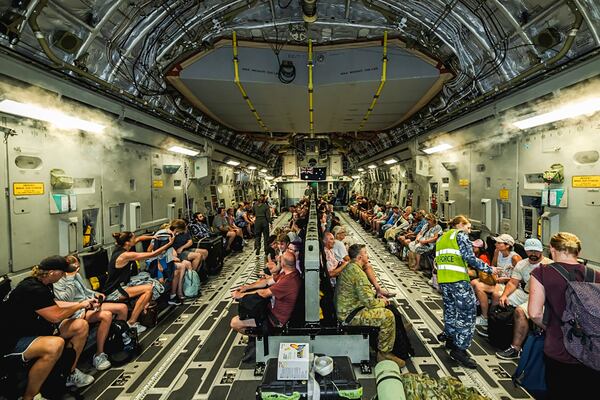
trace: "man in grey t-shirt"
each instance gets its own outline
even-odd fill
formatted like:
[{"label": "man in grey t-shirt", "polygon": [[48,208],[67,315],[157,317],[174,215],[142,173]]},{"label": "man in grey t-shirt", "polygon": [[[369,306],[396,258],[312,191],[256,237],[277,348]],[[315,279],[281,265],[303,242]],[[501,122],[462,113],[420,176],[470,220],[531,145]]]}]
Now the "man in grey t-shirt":
[{"label": "man in grey t-shirt", "polygon": [[259,255],[261,246],[261,234],[264,239],[265,255],[267,251],[267,240],[270,234],[271,216],[271,211],[269,206],[266,201],[266,196],[261,193],[258,203],[255,204],[253,208],[253,212],[255,216],[255,223],[254,227],[255,241],[255,251],[257,256]]}]

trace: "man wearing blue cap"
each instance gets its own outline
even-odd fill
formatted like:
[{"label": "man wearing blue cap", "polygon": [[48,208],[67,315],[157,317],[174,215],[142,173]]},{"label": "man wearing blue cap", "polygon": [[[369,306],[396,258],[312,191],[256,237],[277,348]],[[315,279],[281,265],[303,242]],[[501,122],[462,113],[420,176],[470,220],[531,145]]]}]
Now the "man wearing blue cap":
[{"label": "man wearing blue cap", "polygon": [[496,353],[497,357],[505,360],[518,359],[522,350],[522,346],[528,334],[529,328],[527,306],[528,308],[530,275],[533,270],[541,265],[550,264],[551,260],[543,256],[543,244],[537,239],[532,238],[525,241],[524,248],[528,257],[518,262],[513,270],[509,281],[506,285],[502,294],[499,300],[499,305],[504,306],[511,305],[515,307],[514,318],[513,339],[509,348],[503,351]]}]

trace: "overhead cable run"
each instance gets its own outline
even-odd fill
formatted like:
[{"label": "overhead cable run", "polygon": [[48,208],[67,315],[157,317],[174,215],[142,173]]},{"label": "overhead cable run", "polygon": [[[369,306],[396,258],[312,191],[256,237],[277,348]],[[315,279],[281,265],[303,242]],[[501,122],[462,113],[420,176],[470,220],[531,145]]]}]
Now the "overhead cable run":
[{"label": "overhead cable run", "polygon": [[387,31],[384,31],[383,43],[383,47],[382,70],[381,81],[378,88],[368,109],[360,124],[359,129],[360,130],[364,127],[380,96],[384,86],[385,86],[387,73],[387,60],[388,62],[387,53]]},{"label": "overhead cable run", "polygon": [[314,119],[313,96],[314,87],[313,84],[313,60],[312,41],[310,38],[308,41],[308,85],[309,107],[309,131],[311,135],[314,135]]},{"label": "overhead cable run", "polygon": [[256,110],[251,101],[249,97],[243,87],[240,81],[239,74],[239,68],[238,51],[236,31],[233,31],[232,41],[233,43],[233,49],[234,77],[234,81],[243,97],[257,121],[259,125],[265,132],[270,133],[270,131],[265,124]]}]

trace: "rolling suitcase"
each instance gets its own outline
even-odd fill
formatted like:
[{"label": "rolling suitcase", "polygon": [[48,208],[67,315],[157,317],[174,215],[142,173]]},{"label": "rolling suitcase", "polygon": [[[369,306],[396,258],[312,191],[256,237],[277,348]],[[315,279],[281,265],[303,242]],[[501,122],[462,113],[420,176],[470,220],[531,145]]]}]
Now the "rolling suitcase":
[{"label": "rolling suitcase", "polygon": [[499,349],[506,349],[512,344],[514,323],[513,319],[514,311],[514,306],[503,307],[499,306],[494,306],[489,310],[488,321],[488,339],[491,345]]},{"label": "rolling suitcase", "polygon": [[[349,357],[332,357],[334,365],[333,371],[325,377],[315,373],[316,380],[319,385],[320,395],[320,400],[347,399],[358,399],[362,398],[363,388],[356,378],[351,362]],[[308,381],[290,380],[289,381],[277,380],[277,372],[278,360],[275,358],[270,358],[267,362],[264,372],[263,379],[256,392],[256,400],[263,400],[278,398],[283,399],[290,399],[294,398],[303,399],[308,399]]]},{"label": "rolling suitcase", "polygon": [[[222,238],[219,234],[219,236],[205,238],[199,241],[196,248],[204,249],[208,250],[208,257],[205,261],[206,269],[207,273],[211,275],[217,275],[221,270],[223,266],[224,256],[224,252]],[[201,274],[200,276],[202,279],[203,277]]]}]

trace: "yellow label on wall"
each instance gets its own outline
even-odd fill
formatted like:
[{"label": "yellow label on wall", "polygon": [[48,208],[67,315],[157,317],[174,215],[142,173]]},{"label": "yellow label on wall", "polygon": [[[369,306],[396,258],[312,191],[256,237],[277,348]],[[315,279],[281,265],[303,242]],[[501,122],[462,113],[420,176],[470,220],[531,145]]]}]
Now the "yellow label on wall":
[{"label": "yellow label on wall", "polygon": [[43,182],[28,182],[24,183],[20,182],[18,183],[13,183],[13,194],[16,196],[39,195],[43,195],[45,191]]},{"label": "yellow label on wall", "polygon": [[572,176],[572,188],[600,188],[600,176],[590,176]]},{"label": "yellow label on wall", "polygon": [[162,180],[153,180],[152,185],[153,188],[163,188],[164,186],[164,181]]},{"label": "yellow label on wall", "polygon": [[502,200],[509,200],[509,190],[507,189],[501,189],[499,192],[499,198]]},{"label": "yellow label on wall", "polygon": [[470,182],[468,179],[460,179],[459,181],[459,185],[462,186],[469,186]]}]

